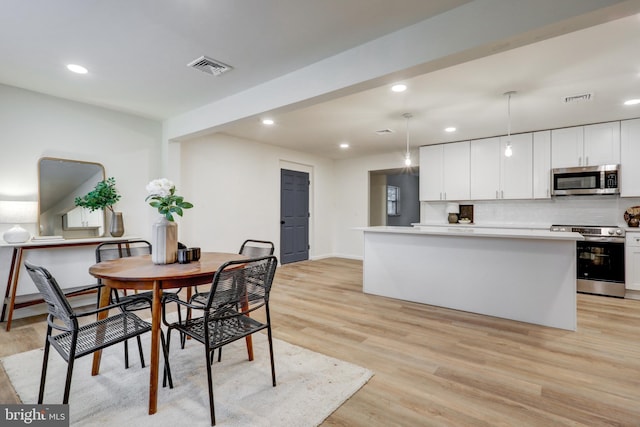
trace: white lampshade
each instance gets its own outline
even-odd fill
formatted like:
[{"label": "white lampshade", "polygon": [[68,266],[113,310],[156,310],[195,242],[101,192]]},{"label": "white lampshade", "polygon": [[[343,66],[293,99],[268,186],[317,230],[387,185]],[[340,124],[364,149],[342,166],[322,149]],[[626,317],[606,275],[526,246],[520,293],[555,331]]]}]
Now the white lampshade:
[{"label": "white lampshade", "polygon": [[459,213],[459,204],[457,203],[448,203],[446,206],[446,212],[449,213]]},{"label": "white lampshade", "polygon": [[31,238],[31,234],[26,230],[17,224],[34,223],[37,221],[37,209],[38,203],[33,201],[0,201],[0,223],[9,224],[14,224],[14,226],[3,234],[3,239],[8,243],[22,243],[27,241]]}]

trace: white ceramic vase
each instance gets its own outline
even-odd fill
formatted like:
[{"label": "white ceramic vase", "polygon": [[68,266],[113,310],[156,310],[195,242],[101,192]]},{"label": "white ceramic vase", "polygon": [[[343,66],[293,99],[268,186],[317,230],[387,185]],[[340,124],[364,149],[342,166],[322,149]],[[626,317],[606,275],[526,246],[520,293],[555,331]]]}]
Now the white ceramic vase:
[{"label": "white ceramic vase", "polygon": [[155,264],[169,264],[177,262],[178,234],[177,224],[175,222],[167,220],[163,215],[152,225],[152,262]]}]

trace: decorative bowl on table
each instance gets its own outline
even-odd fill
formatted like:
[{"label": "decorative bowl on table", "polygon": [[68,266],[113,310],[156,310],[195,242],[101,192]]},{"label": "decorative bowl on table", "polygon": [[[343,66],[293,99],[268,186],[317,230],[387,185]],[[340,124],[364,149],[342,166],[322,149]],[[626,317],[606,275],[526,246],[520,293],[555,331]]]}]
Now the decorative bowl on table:
[{"label": "decorative bowl on table", "polygon": [[457,221],[461,224],[470,224],[471,222],[471,220],[467,218],[462,218]]}]

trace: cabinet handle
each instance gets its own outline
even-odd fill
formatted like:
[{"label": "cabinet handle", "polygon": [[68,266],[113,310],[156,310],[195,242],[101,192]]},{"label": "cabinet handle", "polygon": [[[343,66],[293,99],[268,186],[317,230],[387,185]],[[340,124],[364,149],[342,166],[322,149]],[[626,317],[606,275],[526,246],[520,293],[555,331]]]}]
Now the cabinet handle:
[{"label": "cabinet handle", "polygon": [[585,166],[588,166],[589,164],[589,157],[587,156],[586,155]]},{"label": "cabinet handle", "polygon": [[504,199],[504,192],[505,191],[501,190],[501,198]]},{"label": "cabinet handle", "polygon": [[444,200],[447,200],[447,196],[446,192],[442,193],[444,194]]},{"label": "cabinet handle", "polygon": [[583,157],[579,156],[578,161],[578,165],[581,166],[582,166],[582,158]]},{"label": "cabinet handle", "polygon": [[495,196],[497,200],[499,198],[498,191],[497,189],[496,191],[496,195]]}]

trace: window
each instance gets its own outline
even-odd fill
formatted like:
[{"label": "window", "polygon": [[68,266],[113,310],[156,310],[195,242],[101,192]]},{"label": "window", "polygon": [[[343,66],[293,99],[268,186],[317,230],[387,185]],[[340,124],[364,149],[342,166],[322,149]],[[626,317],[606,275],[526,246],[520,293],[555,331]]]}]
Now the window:
[{"label": "window", "polygon": [[396,186],[387,186],[387,215],[392,216],[400,216],[400,208],[399,204],[400,194],[400,188]]}]

